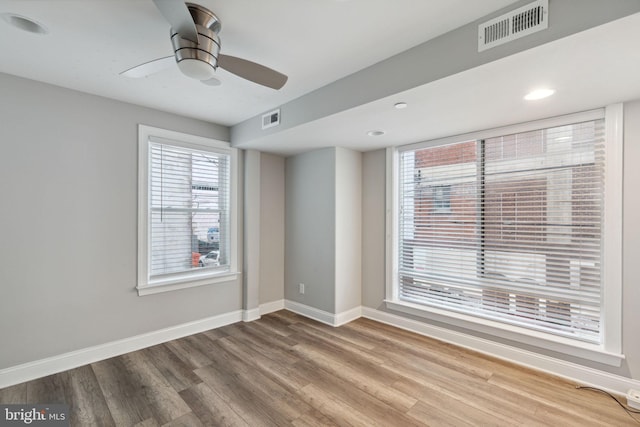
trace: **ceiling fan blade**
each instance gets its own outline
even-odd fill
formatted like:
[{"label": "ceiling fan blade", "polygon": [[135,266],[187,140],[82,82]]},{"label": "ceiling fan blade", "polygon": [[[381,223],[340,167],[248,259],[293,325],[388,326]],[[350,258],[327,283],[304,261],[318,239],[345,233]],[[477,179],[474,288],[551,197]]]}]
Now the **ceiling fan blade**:
[{"label": "ceiling fan blade", "polygon": [[289,77],[272,69],[248,60],[228,55],[219,54],[218,59],[218,65],[222,68],[238,76],[256,83],[265,86],[275,89],[279,89],[283,87]]},{"label": "ceiling fan blade", "polygon": [[152,0],[161,13],[170,24],[172,29],[183,38],[198,44],[198,33],[192,17],[184,1],[180,0]]},{"label": "ceiling fan blade", "polygon": [[165,57],[157,59],[138,65],[120,73],[120,75],[125,76],[131,78],[138,78],[145,77],[163,70],[175,64],[175,58],[172,54],[172,56]]}]

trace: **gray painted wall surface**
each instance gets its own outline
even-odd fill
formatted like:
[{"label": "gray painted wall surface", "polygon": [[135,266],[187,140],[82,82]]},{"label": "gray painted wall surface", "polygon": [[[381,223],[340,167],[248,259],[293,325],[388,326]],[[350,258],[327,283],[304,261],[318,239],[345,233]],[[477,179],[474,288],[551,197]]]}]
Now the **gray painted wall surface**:
[{"label": "gray painted wall surface", "polygon": [[640,250],[640,192],[637,187],[640,182],[640,122],[640,100],[625,104],[624,121],[624,158],[623,229],[623,352],[627,358],[624,363],[631,378],[640,380],[640,335],[638,328],[640,321],[640,264],[639,260]]},{"label": "gray painted wall surface", "polygon": [[[327,148],[286,158],[285,190],[285,299],[303,304],[332,313],[335,305],[335,239],[335,148]],[[305,283],[305,295],[298,293],[298,283]]]},{"label": "gray painted wall surface", "polygon": [[285,201],[285,159],[279,156],[261,153],[260,176],[260,187],[261,201],[260,214],[261,218],[260,231],[260,304],[282,300],[284,296],[284,271]]},{"label": "gray painted wall surface", "polygon": [[[626,357],[620,369],[552,352],[544,351],[528,346],[453,327],[440,323],[433,323],[439,326],[511,345],[633,379],[640,380],[640,335],[637,330],[640,319],[638,308],[640,304],[640,264],[637,257],[640,252],[640,223],[638,219],[640,211],[640,193],[636,188],[640,178],[640,170],[637,166],[640,162],[640,100],[625,104],[624,142],[623,243],[623,352]],[[385,294],[385,278],[380,269],[380,265],[384,265],[385,223],[385,154],[384,149],[364,154],[363,183],[363,204],[366,213],[363,222],[363,305],[372,308],[387,311],[383,302]],[[423,322],[427,320],[395,312],[393,313]]]},{"label": "gray painted wall surface", "polygon": [[362,223],[362,306],[378,309],[385,297],[385,199],[386,174],[385,170],[386,160],[386,149],[363,153],[362,183],[362,210],[363,214]]},{"label": "gray painted wall surface", "polygon": [[237,283],[201,287],[141,297],[136,294],[137,217],[137,123],[224,140],[229,138],[228,128],[7,75],[0,73],[0,142],[2,149],[0,160],[0,293],[0,369],[240,309],[241,305],[241,284]]},{"label": "gray painted wall surface", "polygon": [[[317,309],[336,314],[361,306],[361,283],[362,153],[338,147],[331,147],[286,158],[285,235],[285,298]],[[299,283],[305,283],[305,294],[299,294]]]},{"label": "gray painted wall surface", "polygon": [[260,259],[261,191],[260,187],[261,173],[261,153],[254,150],[245,150],[244,155],[244,211],[244,248],[243,255],[244,259],[243,284],[243,310],[253,310],[259,308],[260,298],[260,282],[261,278]]},{"label": "gray painted wall surface", "polygon": [[362,153],[344,148],[336,148],[335,189],[336,206],[335,217],[336,224],[335,247],[335,290],[336,296],[334,313],[338,314],[357,307],[361,306],[361,287],[362,265],[361,261],[362,227]]}]

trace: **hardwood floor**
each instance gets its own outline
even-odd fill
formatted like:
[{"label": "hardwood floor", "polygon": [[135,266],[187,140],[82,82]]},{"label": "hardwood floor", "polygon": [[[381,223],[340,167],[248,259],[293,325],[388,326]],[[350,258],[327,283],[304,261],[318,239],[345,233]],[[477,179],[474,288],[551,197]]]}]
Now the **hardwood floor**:
[{"label": "hardwood floor", "polygon": [[609,397],[596,392],[576,389],[572,383],[366,319],[360,319],[342,327],[332,328],[286,311],[279,311],[252,323],[238,323],[0,390],[0,403],[67,403],[71,409],[71,425],[78,426],[348,426],[543,426],[612,426],[639,425]]}]

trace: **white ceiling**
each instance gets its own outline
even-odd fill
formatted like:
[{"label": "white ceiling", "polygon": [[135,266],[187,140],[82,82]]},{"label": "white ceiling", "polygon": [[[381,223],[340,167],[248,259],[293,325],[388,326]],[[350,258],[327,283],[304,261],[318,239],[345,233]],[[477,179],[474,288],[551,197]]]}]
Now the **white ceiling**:
[{"label": "white ceiling", "polygon": [[222,70],[217,73],[223,86],[209,87],[181,75],[176,67],[142,79],[130,79],[120,76],[120,72],[144,62],[171,54],[168,24],[150,0],[0,0],[0,13],[15,13],[35,20],[49,29],[49,35],[37,35],[18,30],[0,19],[0,71],[77,90],[230,126],[254,116],[476,19],[514,2],[514,0],[392,0],[193,0],[217,13],[222,23],[222,52],[257,62],[287,74],[290,79],[283,89],[276,91],[245,81]]},{"label": "white ceiling", "polygon": [[[0,19],[0,72],[6,73],[230,126],[297,98],[323,86],[515,2],[501,0],[195,0],[216,13],[222,21],[222,52],[261,63],[289,75],[289,82],[279,91],[265,88],[219,70],[220,87],[210,87],[185,77],[175,67],[143,79],[128,79],[118,74],[133,66],[171,53],[168,25],[150,0],[0,0],[0,13],[11,12],[31,18],[48,27],[49,35],[38,35],[20,31]],[[334,144],[364,151],[380,147],[418,141],[603,106],[610,103],[640,98],[640,48],[640,13],[517,54],[417,88],[253,141],[241,147],[288,154]],[[558,91],[553,97],[533,104],[521,100],[525,92],[538,85],[551,85]],[[387,133],[380,138],[366,137],[367,130],[382,129]],[[400,111],[391,108],[396,101],[409,102],[409,108]]]}]

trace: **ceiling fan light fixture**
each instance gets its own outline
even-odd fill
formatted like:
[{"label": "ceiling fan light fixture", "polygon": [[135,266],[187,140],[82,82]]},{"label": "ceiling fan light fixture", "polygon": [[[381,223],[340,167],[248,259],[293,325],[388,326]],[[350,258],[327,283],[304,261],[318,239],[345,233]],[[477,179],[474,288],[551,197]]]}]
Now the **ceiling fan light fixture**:
[{"label": "ceiling fan light fixture", "polygon": [[210,79],[215,76],[215,69],[210,63],[203,61],[199,59],[192,59],[188,58],[182,60],[178,62],[178,66],[181,72],[185,75],[191,78],[199,80],[206,80]]},{"label": "ceiling fan light fixture", "polygon": [[[220,46],[219,36],[211,28],[203,26],[199,21],[195,21],[195,26],[197,30],[200,42],[196,43],[183,38],[177,33],[171,30],[171,40],[178,66],[182,73],[187,76],[199,80],[208,80],[215,76]],[[219,29],[219,21],[212,15],[194,14],[200,9],[190,9],[194,18],[207,19],[206,24],[214,28]]]},{"label": "ceiling fan light fixture", "polygon": [[[152,0],[170,25],[170,37],[174,53],[175,61],[182,73],[188,77],[199,80],[208,85],[214,86],[219,84],[218,80],[214,78],[217,68],[221,67],[228,72],[246,80],[277,90],[282,88],[288,79],[286,75],[260,64],[244,59],[233,56],[220,54],[220,39],[218,34],[221,29],[220,20],[209,10],[196,4],[190,3],[181,4],[181,0]],[[170,56],[149,61],[119,73],[128,77],[144,77],[161,70],[170,64]]]}]

